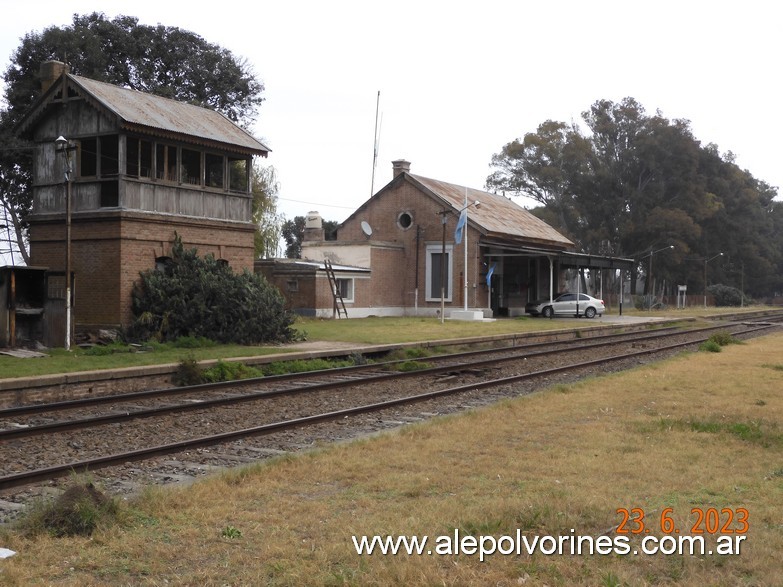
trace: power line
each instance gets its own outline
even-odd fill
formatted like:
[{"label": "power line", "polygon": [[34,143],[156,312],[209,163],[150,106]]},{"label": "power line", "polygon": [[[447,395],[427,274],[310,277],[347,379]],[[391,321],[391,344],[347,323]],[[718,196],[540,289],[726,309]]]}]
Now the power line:
[{"label": "power line", "polygon": [[347,206],[333,205],[325,204],[321,202],[317,203],[304,201],[285,198],[278,197],[278,200],[289,202],[299,203],[322,207],[348,209],[352,210],[356,208],[352,206]]}]

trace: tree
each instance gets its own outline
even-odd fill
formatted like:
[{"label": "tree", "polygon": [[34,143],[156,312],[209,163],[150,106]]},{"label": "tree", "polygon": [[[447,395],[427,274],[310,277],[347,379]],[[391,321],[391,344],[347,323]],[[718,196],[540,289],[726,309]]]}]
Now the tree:
[{"label": "tree", "polygon": [[284,309],[285,301],[280,292],[261,276],[245,270],[240,274],[234,273],[228,265],[215,259],[213,255],[199,257],[196,249],[185,250],[180,238],[176,236],[172,252],[172,260],[165,271],[149,270],[142,273],[133,293],[132,308],[135,320],[128,333],[129,338],[140,340],[156,339],[168,342],[184,336],[203,337],[223,343],[252,344],[274,342],[289,342],[296,336],[291,327],[295,319],[293,314]]},{"label": "tree", "polygon": [[[651,116],[631,97],[618,103],[599,99],[582,116],[587,132],[561,122],[547,121],[534,132],[508,144],[491,159],[495,171],[487,178],[487,187],[535,198],[545,209],[534,211],[574,241],[582,252],[598,253],[609,243],[612,253],[641,260],[652,250],[675,244],[671,253],[655,257],[655,278],[670,283],[687,283],[700,273],[685,261],[709,257],[720,251],[743,259],[758,277],[749,281],[755,293],[772,288],[781,256],[772,199],[777,191],[736,166],[730,153],[721,157],[714,145],[702,146],[692,134],[688,120],[668,120],[658,112]],[[647,264],[639,263],[640,274]]]},{"label": "tree", "polygon": [[513,195],[526,195],[544,205],[558,218],[560,227],[566,235],[573,235],[579,218],[573,216],[574,181],[589,163],[590,147],[576,127],[549,120],[540,125],[535,133],[527,133],[521,141],[516,140],[504,146],[502,152],[493,156],[491,165],[498,169],[487,179],[487,188],[506,191]]},{"label": "tree", "polygon": [[[285,254],[287,258],[301,258],[302,250],[302,245],[306,223],[306,218],[303,216],[297,216],[292,220],[287,220],[283,223],[281,231],[283,237],[286,242],[286,249]],[[324,240],[336,240],[337,230],[339,223],[336,221],[323,220],[322,225],[324,232]]]},{"label": "tree", "polygon": [[265,167],[254,164],[251,190],[253,195],[252,208],[252,216],[256,229],[254,237],[254,250],[256,258],[271,258],[279,256],[279,242],[282,236],[281,216],[277,214],[277,203],[279,188],[275,169],[271,166]]},{"label": "tree", "polygon": [[286,258],[292,258],[297,259],[301,258],[301,250],[306,220],[304,216],[297,216],[292,220],[285,220],[282,226],[281,231],[283,237],[286,242],[286,247],[285,254]]},{"label": "tree", "polygon": [[140,25],[136,17],[120,16],[110,20],[98,12],[86,15],[74,15],[72,24],[64,27],[52,26],[41,32],[28,33],[12,56],[10,65],[4,74],[6,106],[0,112],[0,197],[0,201],[13,219],[15,234],[25,261],[29,262],[26,244],[27,217],[31,211],[32,203],[30,189],[32,162],[32,147],[15,140],[14,128],[40,94],[39,68],[43,62],[54,59],[68,63],[71,73],[217,110],[241,126],[248,127],[252,122],[262,101],[263,84],[256,78],[249,65],[224,48],[208,42],[198,35],[175,27]]}]

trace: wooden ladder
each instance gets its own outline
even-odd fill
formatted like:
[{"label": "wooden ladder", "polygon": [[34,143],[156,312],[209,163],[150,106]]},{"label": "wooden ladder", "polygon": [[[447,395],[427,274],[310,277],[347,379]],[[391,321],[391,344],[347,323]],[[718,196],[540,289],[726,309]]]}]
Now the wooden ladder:
[{"label": "wooden ladder", "polygon": [[333,317],[340,318],[341,312],[347,319],[347,310],[342,296],[339,289],[331,262],[329,259],[325,259],[324,265],[334,300],[333,307]]}]

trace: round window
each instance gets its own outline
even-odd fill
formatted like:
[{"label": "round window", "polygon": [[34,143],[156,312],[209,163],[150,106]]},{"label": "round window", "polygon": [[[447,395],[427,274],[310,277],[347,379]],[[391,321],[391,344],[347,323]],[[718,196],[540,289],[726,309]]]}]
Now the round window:
[{"label": "round window", "polygon": [[400,227],[405,230],[409,228],[413,223],[413,218],[409,212],[401,212],[398,217],[397,222]]}]

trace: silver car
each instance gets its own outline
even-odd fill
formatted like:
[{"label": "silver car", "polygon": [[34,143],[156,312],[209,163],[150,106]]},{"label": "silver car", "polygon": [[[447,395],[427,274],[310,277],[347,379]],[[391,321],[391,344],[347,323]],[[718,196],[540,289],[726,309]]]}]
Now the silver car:
[{"label": "silver car", "polygon": [[540,300],[526,304],[526,312],[534,316],[541,315],[548,318],[555,315],[562,316],[583,316],[593,319],[596,315],[601,316],[605,311],[605,306],[604,301],[582,293],[578,294],[572,293],[563,293],[557,297],[551,302],[548,300]]}]

